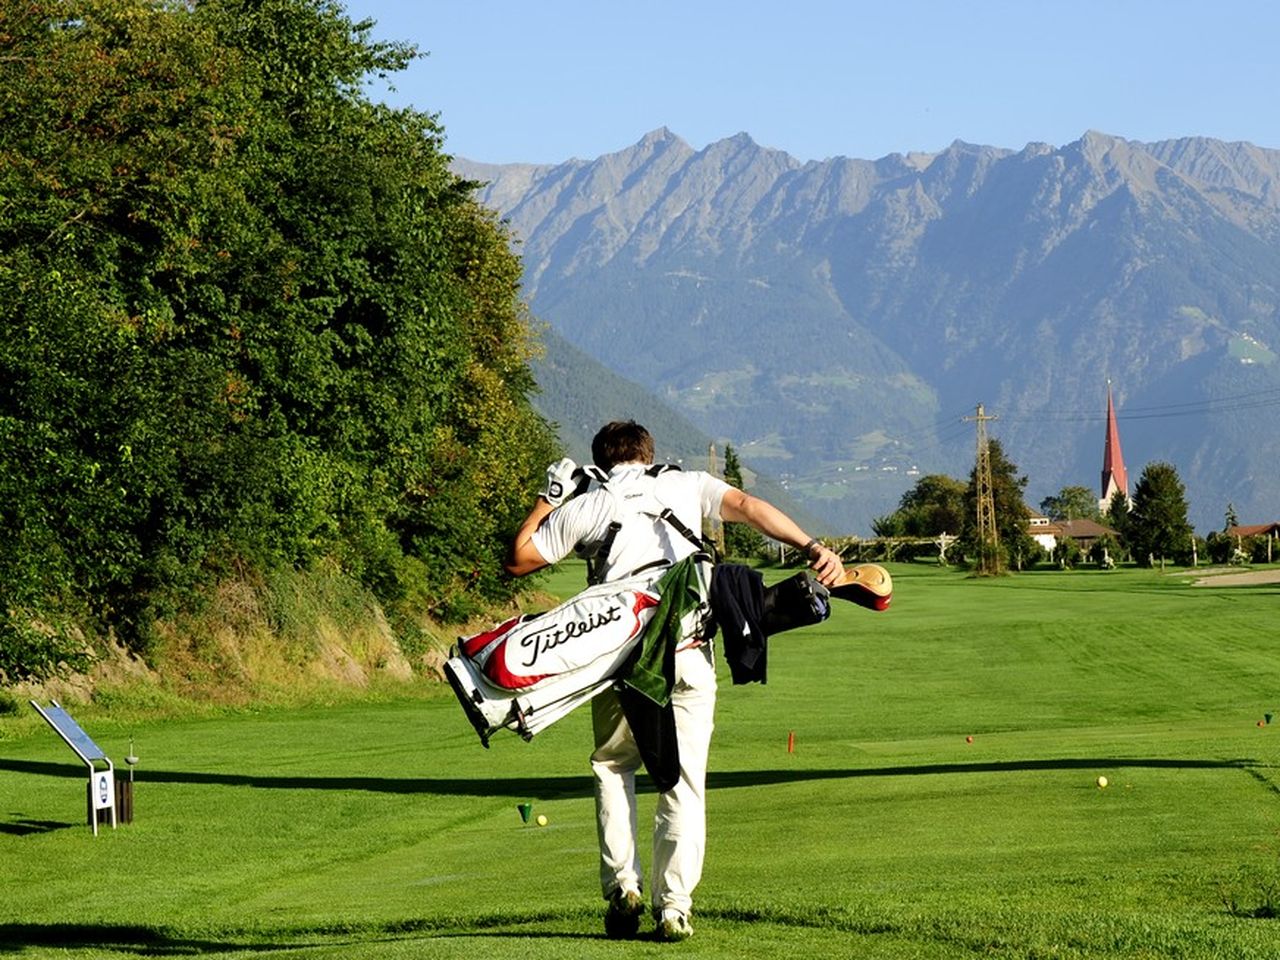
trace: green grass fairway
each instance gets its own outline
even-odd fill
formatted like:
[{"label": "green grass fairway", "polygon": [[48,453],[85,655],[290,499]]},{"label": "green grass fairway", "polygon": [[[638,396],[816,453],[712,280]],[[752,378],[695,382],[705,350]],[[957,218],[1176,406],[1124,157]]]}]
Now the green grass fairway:
[{"label": "green grass fairway", "polygon": [[[25,715],[0,721],[0,953],[24,957],[581,958],[672,955],[725,958],[1259,958],[1280,956],[1280,846],[1280,670],[1275,627],[1280,587],[1204,588],[1156,571],[1038,572],[982,582],[924,565],[895,565],[895,604],[883,615],[842,604],[826,624],[773,639],[768,686],[731,687],[724,672],[710,778],[710,848],[690,941],[679,945],[609,942],[601,934],[592,803],[588,776],[589,716],[581,710],[528,745],[508,735],[484,751],[444,686],[418,700],[244,714],[180,723],[131,724],[87,708],[74,712],[112,757],[123,759],[132,733],[138,755],[135,824],[94,838],[83,822],[85,772],[53,731]],[[550,819],[546,828],[523,824],[516,808],[523,801]],[[562,593],[580,584],[580,567],[549,580]]]}]

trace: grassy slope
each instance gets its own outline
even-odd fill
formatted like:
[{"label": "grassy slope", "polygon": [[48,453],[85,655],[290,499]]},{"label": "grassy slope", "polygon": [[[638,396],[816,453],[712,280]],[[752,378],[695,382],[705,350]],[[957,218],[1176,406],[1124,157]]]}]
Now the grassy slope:
[{"label": "grassy slope", "polygon": [[[1264,712],[1280,712],[1280,674],[1268,628],[1280,588],[1194,589],[1153,571],[1037,573],[981,583],[923,566],[900,566],[892,611],[880,616],[842,605],[827,625],[775,638],[768,686],[722,689],[710,782],[710,848],[689,957],[1273,957],[1280,921],[1234,917],[1222,904],[1223,893],[1256,907],[1261,883],[1276,883],[1280,788],[1276,765],[1280,725],[1257,727]],[[9,721],[0,760],[0,943],[26,956],[257,955],[312,957],[610,957],[658,953],[660,946],[598,940],[593,817],[585,759],[589,720],[582,710],[528,745],[508,736],[483,752],[446,690],[420,701],[281,711],[135,728],[105,716],[84,723],[112,756],[124,756],[132,732],[140,758],[136,824],[96,839],[82,826],[83,772],[51,731]],[[546,829],[522,825],[515,807],[526,800],[551,819]],[[573,590],[580,570],[554,576],[552,589]]]}]

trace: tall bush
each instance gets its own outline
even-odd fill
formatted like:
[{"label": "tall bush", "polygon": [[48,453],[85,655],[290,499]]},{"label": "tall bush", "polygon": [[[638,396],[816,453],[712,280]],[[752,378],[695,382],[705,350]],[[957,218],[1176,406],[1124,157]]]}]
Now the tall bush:
[{"label": "tall bush", "polygon": [[79,610],[145,650],[151,623],[186,602],[196,587],[236,564],[303,566],[327,557],[392,603],[415,602],[448,614],[464,595],[502,598],[512,587],[496,575],[502,540],[526,507],[525,494],[555,449],[552,434],[527,402],[533,386],[526,364],[533,348],[519,295],[519,267],[502,226],[472,199],[471,186],[451,173],[434,116],[372,104],[362,93],[365,77],[402,68],[414,51],[370,39],[371,24],[353,24],[327,0],[209,0],[193,5],[135,0],[0,0],[0,478],[0,642],[17,651],[35,623]]}]

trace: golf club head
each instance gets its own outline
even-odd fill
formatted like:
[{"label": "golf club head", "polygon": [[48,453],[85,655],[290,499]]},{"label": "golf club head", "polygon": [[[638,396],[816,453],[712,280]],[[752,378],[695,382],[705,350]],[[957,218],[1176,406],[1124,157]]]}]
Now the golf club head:
[{"label": "golf club head", "polygon": [[846,568],[840,580],[828,588],[831,595],[840,599],[855,603],[872,610],[883,611],[889,607],[892,597],[892,579],[887,570],[878,564],[865,563]]}]

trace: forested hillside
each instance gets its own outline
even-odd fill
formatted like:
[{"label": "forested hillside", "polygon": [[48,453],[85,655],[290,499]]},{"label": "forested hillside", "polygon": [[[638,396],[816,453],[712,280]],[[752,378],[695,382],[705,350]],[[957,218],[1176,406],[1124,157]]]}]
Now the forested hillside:
[{"label": "forested hillside", "polygon": [[[633,419],[646,426],[655,437],[656,460],[680,464],[684,469],[712,469],[722,474],[726,447],[700,430],[645,387],[621,377],[563,339],[553,328],[539,330],[544,352],[532,361],[532,370],[540,388],[533,398],[534,404],[552,423],[569,455],[582,464],[591,461],[591,439],[602,424],[616,419]],[[784,509],[807,528],[821,530],[821,521],[800,505],[772,475],[748,473],[746,488]]]},{"label": "forested hillside", "polygon": [[110,633],[149,654],[158,621],[200,605],[213,584],[228,577],[260,579],[275,570],[318,570],[348,578],[406,621],[418,610],[449,618],[513,589],[498,573],[501,550],[555,449],[553,436],[530,404],[529,333],[518,292],[521,268],[504,229],[447,167],[440,128],[430,115],[372,104],[363,93],[365,77],[402,67],[411,50],[377,42],[324,0],[207,0],[193,5],[133,0],[0,0],[0,532],[0,681],[83,663],[93,633]]}]

